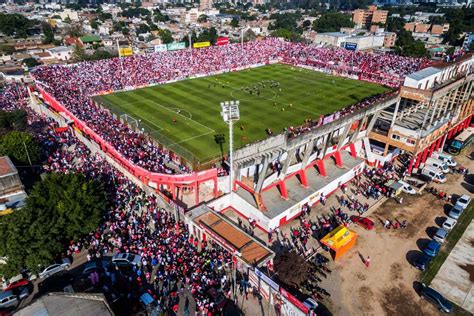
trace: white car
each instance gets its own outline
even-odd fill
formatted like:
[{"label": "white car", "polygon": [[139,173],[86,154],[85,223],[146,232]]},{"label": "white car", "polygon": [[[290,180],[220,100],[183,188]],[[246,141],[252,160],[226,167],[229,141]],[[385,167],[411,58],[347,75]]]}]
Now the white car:
[{"label": "white car", "polygon": [[444,222],[442,225],[442,228],[448,232],[452,230],[457,223],[458,222],[454,219],[448,217]]},{"label": "white car", "polygon": [[59,264],[59,263],[54,264],[50,266],[49,266],[39,273],[39,277],[44,279],[52,275],[65,270],[69,267],[71,263],[70,262],[68,259],[63,259],[63,263]]},{"label": "white car", "polygon": [[456,205],[460,206],[463,210],[465,210],[471,201],[471,197],[468,195],[462,195],[461,197],[457,199],[456,204]]},{"label": "white car", "polygon": [[135,266],[141,266],[141,256],[135,254],[127,253],[119,253],[115,255],[114,255],[112,259],[112,264],[114,264],[120,266],[134,265]]},{"label": "white car", "polygon": [[409,184],[401,180],[399,180],[398,183],[400,183],[402,186],[402,191],[408,194],[412,194],[413,195],[417,194],[417,191]]}]

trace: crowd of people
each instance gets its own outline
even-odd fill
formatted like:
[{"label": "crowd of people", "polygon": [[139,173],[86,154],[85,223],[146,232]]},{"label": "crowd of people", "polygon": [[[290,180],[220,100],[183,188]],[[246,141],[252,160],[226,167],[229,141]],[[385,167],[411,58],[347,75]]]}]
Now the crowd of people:
[{"label": "crowd of people", "polygon": [[[173,167],[169,153],[160,149],[148,138],[115,119],[109,111],[97,106],[90,97],[94,95],[183,79],[198,75],[209,75],[255,65],[278,61],[301,65],[311,65],[315,63],[322,69],[335,71],[339,74],[354,74],[364,79],[381,77],[388,79],[382,83],[392,86],[398,86],[405,75],[420,68],[423,60],[391,55],[384,55],[350,51],[339,48],[328,48],[311,45],[291,43],[271,38],[265,40],[245,43],[211,47],[206,49],[173,51],[80,63],[72,65],[50,65],[37,68],[33,73],[36,83],[53,96],[79,119],[83,121],[127,159],[136,165],[151,171],[161,173],[190,172],[185,166]],[[370,99],[342,110],[336,115],[340,116],[351,113],[378,100]],[[294,135],[311,127],[291,129],[290,134]]]},{"label": "crowd of people", "polygon": [[88,251],[88,260],[102,261],[104,257],[119,253],[132,253],[141,256],[141,267],[128,271],[112,267],[107,269],[98,277],[91,278],[91,283],[104,292],[111,301],[122,299],[137,303],[141,294],[148,293],[157,301],[161,311],[170,314],[177,312],[179,295],[186,289],[193,295],[199,311],[206,315],[215,311],[214,303],[207,291],[212,288],[228,292],[232,283],[227,273],[231,264],[231,254],[210,241],[199,244],[195,236],[191,235],[187,226],[163,208],[159,207],[155,196],[147,194],[124,175],[112,166],[98,153],[93,153],[73,135],[72,131],[59,127],[55,121],[41,117],[25,107],[25,87],[19,86],[15,97],[4,94],[11,94],[11,87],[0,93],[0,110],[9,111],[22,108],[28,112],[29,125],[34,127],[35,136],[41,144],[47,156],[44,171],[48,173],[83,173],[87,178],[102,182],[107,192],[109,208],[97,230],[80,240],[72,241],[64,255],[72,256],[83,250]]}]

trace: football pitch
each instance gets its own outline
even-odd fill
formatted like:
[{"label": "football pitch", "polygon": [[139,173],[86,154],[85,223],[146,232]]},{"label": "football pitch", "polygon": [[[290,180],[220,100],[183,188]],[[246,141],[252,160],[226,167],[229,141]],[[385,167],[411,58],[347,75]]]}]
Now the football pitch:
[{"label": "football pitch", "polygon": [[228,125],[224,123],[220,113],[220,101],[240,100],[240,120],[234,124],[234,150],[246,144],[269,137],[266,131],[269,127],[275,135],[281,132],[288,126],[301,126],[306,119],[318,119],[321,114],[329,114],[372,95],[379,94],[387,90],[385,87],[360,81],[337,77],[314,71],[280,64],[275,64],[224,74],[199,78],[96,97],[96,101],[109,109],[118,116],[126,117],[132,125],[137,125],[166,147],[190,161],[204,163],[221,156],[221,149],[214,139],[216,134],[225,134],[225,142],[222,150],[227,153],[228,139]]}]

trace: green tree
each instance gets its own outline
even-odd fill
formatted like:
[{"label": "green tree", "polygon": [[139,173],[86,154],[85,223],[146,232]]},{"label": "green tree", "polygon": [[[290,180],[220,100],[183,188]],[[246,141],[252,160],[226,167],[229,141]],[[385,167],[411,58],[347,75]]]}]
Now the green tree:
[{"label": "green tree", "polygon": [[101,24],[98,20],[94,19],[95,20],[92,20],[90,24],[93,29],[97,30]]},{"label": "green tree", "polygon": [[405,24],[404,20],[403,18],[395,17],[389,17],[388,21],[387,22],[387,31],[392,32],[398,32],[402,30]]},{"label": "green tree", "polygon": [[1,32],[8,36],[15,36],[24,38],[28,37],[27,29],[31,27],[36,23],[33,21],[28,19],[20,14],[6,14],[0,13],[0,32]]},{"label": "green tree", "polygon": [[280,281],[290,286],[294,286],[299,287],[302,282],[308,279],[310,267],[308,262],[305,261],[303,257],[299,255],[294,252],[289,252],[287,253],[280,254],[275,257],[274,264],[275,271]]},{"label": "green tree", "polygon": [[200,23],[207,22],[208,20],[208,16],[204,14],[201,14],[198,18],[197,22],[198,21]]},{"label": "green tree", "polygon": [[0,129],[7,131],[14,129],[17,130],[23,130],[26,128],[27,124],[27,112],[24,110],[5,111],[0,110]]},{"label": "green tree", "polygon": [[101,13],[99,16],[99,21],[100,19],[103,23],[105,21],[113,18],[111,13]]},{"label": "green tree", "polygon": [[161,29],[159,30],[159,34],[161,41],[165,44],[172,43],[173,41],[173,39],[171,31],[167,29]]},{"label": "green tree", "polygon": [[93,54],[88,57],[88,60],[99,60],[112,58],[117,56],[105,50],[95,50]]},{"label": "green tree", "polygon": [[17,131],[11,131],[4,135],[0,139],[0,156],[8,155],[15,163],[24,164],[29,164],[29,159],[31,159],[31,163],[35,164],[41,161],[41,150],[40,146],[31,134],[25,132]]},{"label": "green tree", "polygon": [[147,25],[142,23],[142,24],[139,25],[136,31],[139,34],[148,33],[150,31],[150,27]]},{"label": "green tree", "polygon": [[73,22],[72,21],[70,17],[68,15],[66,18],[65,16],[64,22],[69,24]]},{"label": "green tree", "polygon": [[352,21],[350,15],[337,12],[332,13],[328,13],[324,14],[318,19],[313,22],[313,29],[318,32],[333,32],[340,31],[340,27],[352,27],[355,25]]},{"label": "green tree", "polygon": [[4,272],[16,274],[24,266],[34,272],[38,272],[40,266],[49,265],[65,248],[69,241],[78,239],[96,229],[107,207],[104,189],[99,183],[88,180],[81,174],[64,174],[58,173],[48,175],[44,180],[35,184],[26,202],[26,206],[10,215],[0,218],[0,229],[2,236],[0,243],[0,255],[8,257],[7,266]]},{"label": "green tree", "polygon": [[123,27],[122,30],[121,29],[123,35],[130,35],[130,31],[127,27]]},{"label": "green tree", "polygon": [[11,55],[12,54],[15,52],[15,47],[13,45],[3,44],[4,45],[0,45],[0,52],[3,54]]},{"label": "green tree", "polygon": [[26,58],[22,60],[22,64],[25,64],[28,68],[32,68],[40,64],[35,58],[29,57],[30,58]]},{"label": "green tree", "polygon": [[305,28],[309,28],[311,25],[311,21],[309,20],[305,20],[303,23],[303,27]]},{"label": "green tree", "polygon": [[238,19],[234,17],[231,21],[230,24],[231,26],[235,28],[239,26],[239,21]]},{"label": "green tree", "polygon": [[49,23],[43,22],[41,25],[43,35],[45,37],[43,41],[44,44],[49,44],[53,42],[54,40],[54,33],[53,29]]},{"label": "green tree", "polygon": [[86,54],[84,49],[81,47],[77,45],[76,45],[72,54],[72,60],[75,62],[79,62],[87,60],[87,54]]}]

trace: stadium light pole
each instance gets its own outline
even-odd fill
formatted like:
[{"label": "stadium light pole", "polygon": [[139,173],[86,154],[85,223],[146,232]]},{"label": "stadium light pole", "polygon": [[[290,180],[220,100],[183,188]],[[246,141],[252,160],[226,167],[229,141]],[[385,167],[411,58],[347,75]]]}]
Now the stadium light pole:
[{"label": "stadium light pole", "polygon": [[240,101],[225,101],[220,103],[221,107],[221,115],[223,119],[229,126],[229,193],[233,192],[232,191],[233,183],[233,122],[240,120],[240,114],[239,109]]}]

